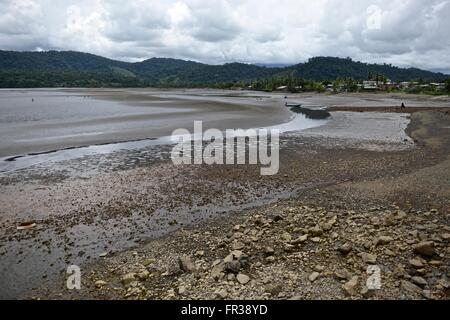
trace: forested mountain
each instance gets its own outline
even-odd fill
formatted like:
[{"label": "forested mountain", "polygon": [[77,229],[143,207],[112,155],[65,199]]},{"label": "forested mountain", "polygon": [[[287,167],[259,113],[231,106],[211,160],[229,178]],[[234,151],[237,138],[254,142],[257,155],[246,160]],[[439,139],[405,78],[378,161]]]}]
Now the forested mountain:
[{"label": "forested mountain", "polygon": [[0,87],[97,87],[164,86],[210,86],[241,81],[248,81],[273,77],[294,76],[300,78],[314,80],[333,80],[339,77],[349,77],[359,80],[367,79],[369,74],[381,74],[395,81],[404,81],[416,79],[439,81],[448,77],[447,75],[416,69],[403,69],[389,65],[367,64],[346,59],[326,57],[311,58],[308,62],[286,67],[272,68],[261,66],[239,63],[232,63],[221,65],[209,65],[191,61],[162,58],[154,58],[135,63],[117,61],[86,53],[70,51],[26,52],[0,51]]}]

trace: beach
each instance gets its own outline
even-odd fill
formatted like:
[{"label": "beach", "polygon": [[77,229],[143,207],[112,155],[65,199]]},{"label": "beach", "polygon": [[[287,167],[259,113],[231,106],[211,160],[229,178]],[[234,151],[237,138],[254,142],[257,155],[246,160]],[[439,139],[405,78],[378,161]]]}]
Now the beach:
[{"label": "beach", "polygon": [[[2,111],[10,100],[33,99],[38,108],[53,106],[44,118],[40,112],[24,112],[28,117],[20,120],[16,111],[2,112],[2,138],[0,155],[5,159],[23,156],[3,164],[0,177],[1,227],[0,247],[1,297],[54,299],[67,298],[171,299],[334,298],[448,298],[449,232],[449,200],[450,103],[448,98],[381,94],[298,94],[268,93],[213,90],[94,90],[45,90],[15,91],[0,99]],[[179,128],[192,129],[194,120],[203,120],[205,129],[283,127],[280,142],[280,171],[276,176],[262,177],[256,165],[208,165],[174,166],[169,159],[172,145],[160,140]],[[284,106],[286,102],[302,104],[311,109],[329,108],[330,117],[317,122],[301,117],[296,129],[288,125],[297,116]],[[364,290],[367,264],[381,266],[384,288],[375,292]],[[68,265],[79,265],[83,271],[82,290],[69,291],[65,285],[65,271]],[[432,255],[419,254],[414,247],[426,241],[434,243]],[[36,222],[36,228],[17,231],[17,226],[26,221]],[[65,103],[71,99],[82,107],[75,110]],[[422,263],[422,268],[411,267],[410,259]],[[344,255],[339,248],[347,244],[351,249]],[[397,110],[402,102],[408,107],[402,113]],[[54,112],[60,102],[65,109]],[[335,275],[344,268],[349,274]]]}]

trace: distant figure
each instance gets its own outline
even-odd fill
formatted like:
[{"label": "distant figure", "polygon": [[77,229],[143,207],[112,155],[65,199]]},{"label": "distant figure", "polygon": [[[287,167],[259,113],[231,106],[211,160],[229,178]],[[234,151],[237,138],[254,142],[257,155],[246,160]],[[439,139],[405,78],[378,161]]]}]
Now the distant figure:
[{"label": "distant figure", "polygon": [[34,102],[34,98],[32,98],[32,102]]},{"label": "distant figure", "polygon": [[405,108],[405,104],[403,102],[401,105],[401,108]]}]

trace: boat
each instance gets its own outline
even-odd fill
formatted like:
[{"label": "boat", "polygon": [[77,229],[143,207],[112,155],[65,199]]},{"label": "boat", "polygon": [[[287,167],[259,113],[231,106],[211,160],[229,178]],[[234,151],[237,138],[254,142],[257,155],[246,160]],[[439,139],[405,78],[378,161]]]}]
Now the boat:
[{"label": "boat", "polygon": [[302,106],[302,104],[295,104],[289,103],[285,103],[285,106],[291,108],[298,108]]}]

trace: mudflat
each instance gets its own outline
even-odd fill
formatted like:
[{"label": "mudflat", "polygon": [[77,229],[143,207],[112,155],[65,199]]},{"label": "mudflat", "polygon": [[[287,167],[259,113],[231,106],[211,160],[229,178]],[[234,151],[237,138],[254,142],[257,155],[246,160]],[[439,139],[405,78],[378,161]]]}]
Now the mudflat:
[{"label": "mudflat", "polygon": [[[162,145],[100,153],[52,161],[40,161],[0,175],[1,228],[0,245],[1,297],[62,298],[177,299],[229,299],[252,298],[263,299],[366,298],[447,299],[449,293],[450,231],[449,224],[450,122],[447,98],[420,98],[431,102],[425,109],[403,113],[393,112],[388,108],[359,111],[360,107],[374,108],[373,101],[363,104],[367,96],[335,96],[335,104],[328,95],[294,95],[287,98],[282,94],[231,93],[201,90],[190,99],[246,99],[256,104],[265,103],[289,111],[284,105],[284,101],[331,107],[341,105],[346,111],[332,111],[328,122],[302,131],[288,130],[281,136],[280,171],[276,176],[262,177],[258,166],[246,165],[206,166],[174,166],[168,158],[172,146]],[[82,289],[73,291],[66,289],[66,267],[73,264],[80,265],[84,275]],[[378,290],[367,289],[367,268],[370,264],[381,268],[382,288]],[[381,107],[398,106],[409,97],[397,97],[386,106],[382,95],[369,95]],[[28,221],[36,222],[36,227],[26,230],[17,230],[17,226]],[[353,113],[348,98],[359,102]]]}]

